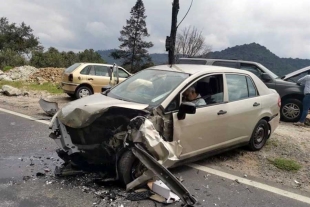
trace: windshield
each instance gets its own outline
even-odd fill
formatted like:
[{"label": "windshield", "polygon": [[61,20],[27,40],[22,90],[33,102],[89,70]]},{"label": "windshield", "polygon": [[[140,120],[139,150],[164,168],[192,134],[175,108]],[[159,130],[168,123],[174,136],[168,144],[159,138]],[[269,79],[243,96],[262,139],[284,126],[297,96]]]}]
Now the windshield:
[{"label": "windshield", "polygon": [[151,106],[155,106],[161,103],[175,88],[189,76],[189,74],[177,72],[166,71],[147,69],[144,70],[129,78],[125,81],[113,88],[108,94],[107,96],[126,101],[136,102],[138,103],[147,104]]},{"label": "windshield", "polygon": [[69,67],[65,69],[65,73],[70,73],[74,71],[75,69],[81,65],[81,63],[76,63],[74,64]]}]

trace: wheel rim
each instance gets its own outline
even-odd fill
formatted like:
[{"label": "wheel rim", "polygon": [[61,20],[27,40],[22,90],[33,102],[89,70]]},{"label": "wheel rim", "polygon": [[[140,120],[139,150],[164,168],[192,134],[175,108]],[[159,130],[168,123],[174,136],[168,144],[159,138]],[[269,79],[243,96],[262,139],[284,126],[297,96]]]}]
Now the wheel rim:
[{"label": "wheel rim", "polygon": [[79,97],[82,98],[90,95],[90,91],[86,89],[81,89],[79,92]]},{"label": "wheel rim", "polygon": [[132,166],[131,173],[132,180],[134,180],[142,175],[146,169],[142,163],[138,160],[136,160],[133,164]]},{"label": "wheel rim", "polygon": [[289,104],[285,104],[282,109],[282,114],[288,119],[293,119],[297,118],[300,114],[300,110],[299,106],[293,103],[287,103]]},{"label": "wheel rim", "polygon": [[265,129],[264,125],[259,125],[261,126],[258,126],[255,132],[254,137],[254,145],[259,148],[262,143],[263,145],[263,143],[265,139]]}]

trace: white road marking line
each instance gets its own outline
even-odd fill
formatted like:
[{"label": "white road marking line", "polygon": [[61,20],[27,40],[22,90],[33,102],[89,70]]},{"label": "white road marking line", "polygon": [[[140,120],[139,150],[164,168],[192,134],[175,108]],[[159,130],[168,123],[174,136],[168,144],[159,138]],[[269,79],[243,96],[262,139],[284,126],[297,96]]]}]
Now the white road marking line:
[{"label": "white road marking line", "polygon": [[27,119],[41,123],[49,125],[50,122],[45,120],[37,120],[36,118],[26,115],[12,111],[1,108],[0,107],[0,111],[14,115]]},{"label": "white road marking line", "polygon": [[251,186],[256,188],[274,193],[285,197],[300,201],[306,203],[310,204],[310,197],[307,197],[297,194],[287,191],[261,183],[247,179],[233,175],[217,170],[207,167],[195,164],[188,164],[189,167],[203,171],[212,174],[228,179],[233,180],[237,180],[241,183]]}]

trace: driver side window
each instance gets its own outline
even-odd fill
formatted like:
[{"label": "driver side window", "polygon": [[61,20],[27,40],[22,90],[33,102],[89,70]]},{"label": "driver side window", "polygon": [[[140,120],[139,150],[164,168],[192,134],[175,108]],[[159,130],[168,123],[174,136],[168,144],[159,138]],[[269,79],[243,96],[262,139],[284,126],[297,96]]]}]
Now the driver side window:
[{"label": "driver side window", "polygon": [[191,102],[195,104],[197,108],[209,106],[211,105],[223,103],[224,99],[223,86],[223,74],[219,74],[217,75],[206,76],[194,81],[177,95],[171,102],[167,107],[165,111],[167,112],[176,111],[178,110],[181,103],[182,102]]}]

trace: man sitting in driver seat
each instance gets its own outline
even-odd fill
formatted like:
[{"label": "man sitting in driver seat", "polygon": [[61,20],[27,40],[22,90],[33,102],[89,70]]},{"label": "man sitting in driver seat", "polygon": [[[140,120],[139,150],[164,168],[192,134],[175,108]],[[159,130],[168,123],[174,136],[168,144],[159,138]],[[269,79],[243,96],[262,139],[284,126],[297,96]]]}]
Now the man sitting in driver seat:
[{"label": "man sitting in driver seat", "polygon": [[194,103],[197,106],[202,106],[206,105],[205,99],[201,98],[200,94],[196,92],[195,88],[192,86],[188,88],[183,94],[184,100],[182,101],[186,101]]}]

